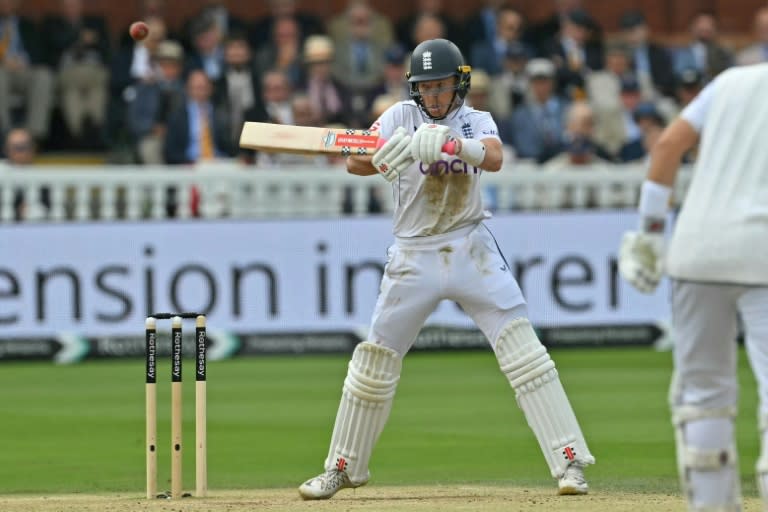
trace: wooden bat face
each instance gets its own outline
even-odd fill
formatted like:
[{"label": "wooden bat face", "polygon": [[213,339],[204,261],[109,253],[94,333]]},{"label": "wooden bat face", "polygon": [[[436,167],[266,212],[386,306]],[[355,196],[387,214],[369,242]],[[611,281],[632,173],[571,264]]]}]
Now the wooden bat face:
[{"label": "wooden bat face", "polygon": [[[386,141],[370,130],[340,129],[286,125],[269,123],[245,122],[242,130],[239,145],[243,148],[269,152],[303,154],[329,154],[345,156],[358,155],[362,156],[374,154]],[[456,147],[454,141],[448,141],[443,146],[443,152],[454,155]]]},{"label": "wooden bat face", "polygon": [[286,125],[267,123],[245,122],[240,139],[240,146],[244,148],[270,152],[305,154],[331,154],[344,156],[357,155],[373,155],[380,143],[380,138],[368,130],[340,129]]}]

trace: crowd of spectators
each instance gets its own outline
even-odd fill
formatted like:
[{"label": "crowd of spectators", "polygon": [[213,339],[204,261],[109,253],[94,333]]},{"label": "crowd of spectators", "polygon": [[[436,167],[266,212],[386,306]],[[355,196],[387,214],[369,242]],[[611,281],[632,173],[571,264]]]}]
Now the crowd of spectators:
[{"label": "crowd of spectators", "polygon": [[617,22],[620,30],[608,36],[578,0],[553,0],[553,16],[537,23],[527,23],[521,12],[500,0],[489,0],[469,19],[460,21],[450,16],[442,0],[413,0],[413,13],[394,20],[380,14],[365,0],[349,0],[344,11],[325,20],[298,9],[294,0],[269,0],[269,14],[256,20],[237,18],[220,2],[213,2],[176,30],[168,26],[164,0],[144,0],[142,13],[137,13],[150,27],[148,39],[133,42],[125,31],[110,35],[105,18],[83,13],[83,0],[57,0],[57,9],[35,23],[17,14],[19,0],[0,0],[0,130],[7,135],[14,129],[25,129],[40,150],[67,149],[102,151],[124,148],[130,162],[186,164],[208,159],[237,158],[250,165],[267,167],[292,163],[313,163],[316,159],[286,155],[258,155],[240,150],[237,143],[243,121],[262,121],[291,124],[366,127],[390,104],[409,97],[404,78],[410,49],[423,40],[443,37],[456,41],[472,66],[472,87],[467,100],[473,107],[492,112],[509,153],[551,168],[600,162],[640,162],[664,125],[684,107],[708,81],[729,66],[759,63],[768,59],[768,6],[754,15],[755,45],[732,49],[719,40],[717,19],[713,13],[701,11],[690,20],[688,41],[674,47],[655,43],[653,31],[642,13],[628,9]]}]

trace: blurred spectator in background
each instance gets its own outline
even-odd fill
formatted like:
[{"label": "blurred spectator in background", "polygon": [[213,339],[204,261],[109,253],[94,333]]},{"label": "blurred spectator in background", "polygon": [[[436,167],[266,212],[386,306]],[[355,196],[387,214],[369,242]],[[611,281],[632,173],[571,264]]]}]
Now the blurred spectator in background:
[{"label": "blurred spectator in background", "polygon": [[399,43],[395,43],[385,51],[384,58],[384,70],[383,81],[379,88],[374,90],[374,98],[381,95],[385,95],[402,100],[410,99],[410,93],[408,85],[404,79],[407,68],[407,62],[409,55]]},{"label": "blurred spectator in background", "polygon": [[153,79],[140,82],[136,87],[136,96],[128,108],[128,125],[136,145],[135,150],[138,161],[144,164],[164,164],[163,150],[168,121],[171,112],[178,111],[185,99],[184,91],[185,87],[183,75],[184,59],[184,51],[180,42],[165,40],[159,44],[152,58],[158,69]]},{"label": "blurred spectator in background", "polygon": [[412,37],[416,44],[432,39],[438,39],[445,38],[446,27],[445,26],[440,18],[431,14],[421,14],[415,21],[413,28]]},{"label": "blurred spectator in background", "polygon": [[[17,15],[18,0],[0,0],[0,132],[6,133],[15,126],[24,126],[36,141],[43,141],[48,136],[54,89],[52,72],[45,66],[41,37],[32,21]],[[21,118],[17,124],[15,117]]]},{"label": "blurred spectator in background", "polygon": [[635,75],[640,82],[642,95],[645,100],[653,100],[660,95],[673,96],[674,84],[674,77],[672,61],[667,49],[654,43],[650,39],[650,30],[644,15],[639,11],[631,10],[623,13],[619,21],[623,39],[629,46],[631,53],[630,62]]},{"label": "blurred spectator in background", "polygon": [[[262,168],[277,167],[283,169],[287,169],[293,166],[300,166],[321,167],[329,164],[325,155],[308,155],[285,153],[274,153],[260,152],[256,160],[256,166]],[[292,96],[290,100],[291,116],[293,120],[293,124],[297,126],[320,126],[318,115],[312,100],[309,96],[303,93],[299,93]]]},{"label": "blurred spectator in background", "polygon": [[334,44],[330,37],[323,35],[312,35],[305,40],[303,54],[306,80],[303,88],[317,110],[318,121],[322,125],[333,123],[346,124],[346,110],[344,90],[340,83],[332,76],[331,68],[334,57]]},{"label": "blurred spectator in background", "polygon": [[203,70],[212,82],[219,80],[223,71],[224,63],[223,36],[215,19],[208,12],[192,20],[190,28],[191,47],[186,59],[187,72],[199,69]]},{"label": "blurred spectator in background", "polygon": [[384,52],[391,44],[392,38],[383,38],[375,35],[377,14],[371,9],[367,2],[359,0],[353,0],[341,18],[349,23],[348,29],[334,35],[335,52],[333,67],[333,75],[344,87],[348,93],[351,110],[350,122],[355,128],[367,127],[368,113],[374,92],[383,77],[384,59]]},{"label": "blurred spectator in background", "polygon": [[561,21],[559,33],[548,44],[544,54],[553,60],[557,68],[558,86],[558,92],[573,101],[586,99],[585,84],[585,77],[591,71],[602,69],[603,65],[602,47],[588,44],[595,24],[590,15],[585,10],[577,9],[568,11]]},{"label": "blurred spectator in background", "polygon": [[645,139],[649,132],[655,130],[656,128],[663,129],[666,124],[666,121],[654,103],[650,102],[641,102],[635,109],[633,115],[635,122],[642,132],[644,141],[644,147],[646,144]]},{"label": "blurred spectator in background", "polygon": [[251,50],[247,37],[244,33],[233,32],[226,40],[224,46],[224,68],[221,76],[214,86],[214,103],[218,105],[227,105],[229,113],[230,125],[229,135],[232,147],[238,147],[243,124],[246,119],[246,113],[251,112],[252,117],[255,111],[260,111],[260,116],[264,121],[267,117],[266,111],[262,101],[261,82],[252,57]]},{"label": "blurred spectator in background", "polygon": [[677,73],[684,69],[693,68],[699,71],[707,82],[733,64],[733,57],[730,51],[718,43],[718,32],[717,19],[714,13],[703,11],[696,14],[692,19],[690,25],[691,42],[686,46],[678,48],[674,53],[674,68]]},{"label": "blurred spectator in background", "polygon": [[83,14],[83,0],[58,0],[59,11],[44,18],[42,25],[42,31],[48,65],[56,71],[61,110],[67,129],[72,138],[75,147],[87,149],[103,149],[103,134],[107,104],[109,76],[108,65],[110,57],[110,40],[105,20],[102,16],[87,16]]},{"label": "blurred spectator in background", "polygon": [[[5,138],[4,151],[6,158],[5,163],[8,171],[24,171],[24,168],[33,164],[36,156],[36,147],[33,137],[26,129],[17,128],[9,131]],[[24,190],[15,190],[13,196],[14,221],[19,222],[29,217],[29,209]],[[50,191],[48,187],[42,187],[40,191],[39,202],[43,209],[41,215],[47,218],[50,214],[51,205],[50,196]]]},{"label": "blurred spectator in background", "polygon": [[538,164],[544,162],[558,154],[564,149],[564,121],[567,104],[565,100],[555,94],[556,69],[553,63],[547,59],[532,59],[526,66],[529,88],[524,103],[514,109],[510,118],[503,120],[499,123],[500,134],[503,142],[514,147],[518,158],[535,160]]},{"label": "blurred spectator in background", "polygon": [[[226,107],[212,103],[213,85],[207,74],[201,68],[190,72],[186,80],[185,101],[169,115],[168,126],[164,143],[164,157],[167,164],[192,164],[211,161],[215,159],[231,157],[236,154],[236,149],[232,147],[232,141],[230,137],[230,124]],[[172,187],[167,190],[166,210],[169,217],[176,217],[178,209],[178,202],[176,188]],[[193,217],[200,217],[200,193],[198,187],[192,187],[190,194],[190,210]]]},{"label": "blurred spectator in background", "polygon": [[368,0],[348,0],[346,9],[341,13],[331,18],[327,23],[328,33],[337,45],[342,44],[347,41],[359,39],[361,25],[365,25],[366,38],[373,46],[384,48],[392,44],[395,40],[393,26],[389,18],[375,11]]},{"label": "blurred spectator in background", "polygon": [[218,0],[216,1],[211,1],[184,23],[181,33],[182,41],[188,51],[192,48],[194,25],[197,19],[207,17],[213,19],[216,25],[222,41],[226,39],[233,33],[247,33],[248,26],[245,21],[231,13],[225,2]]},{"label": "blurred spectator in background", "polygon": [[595,141],[607,150],[611,155],[615,155],[618,160],[624,162],[634,160],[644,156],[642,145],[642,133],[634,118],[635,110],[642,100],[639,81],[633,74],[628,74],[621,77],[619,98],[620,102],[618,108],[604,109],[595,112],[595,129],[593,133]]},{"label": "blurred spectator in background", "polygon": [[[704,78],[698,70],[694,69],[685,69],[676,76],[677,80],[676,94],[678,111],[674,113],[673,117],[667,116],[667,119],[671,119],[679,114],[701,91],[705,87]],[[698,142],[684,157],[684,162],[689,163],[695,161],[698,153]]]},{"label": "blurred spectator in background", "polygon": [[319,126],[320,123],[315,106],[309,96],[303,93],[299,93],[294,95],[291,100],[291,105],[293,117],[293,124],[297,126]]},{"label": "blurred spectator in background", "polygon": [[683,70],[677,74],[676,81],[676,95],[680,110],[686,106],[697,96],[704,86],[704,77],[698,70],[691,68]]},{"label": "blurred spectator in background", "polygon": [[224,157],[233,156],[230,134],[231,127],[226,109],[212,102],[213,86],[207,74],[201,70],[193,70],[186,79],[185,100],[177,109],[170,113],[164,147],[165,162],[169,164],[187,164]]},{"label": "blurred spectator in background", "polygon": [[472,70],[471,81],[471,86],[466,96],[466,101],[469,106],[477,110],[488,112],[494,117],[494,121],[498,125],[499,119],[496,118],[491,111],[489,100],[490,96],[491,80],[489,75],[483,70]]},{"label": "blurred spectator in background", "polygon": [[429,15],[438,19],[442,25],[445,38],[452,40],[459,35],[459,31],[458,26],[454,20],[447,12],[444,0],[416,0],[415,5],[415,10],[405,17],[400,18],[395,28],[397,42],[407,48],[413,48],[419,43],[413,39],[414,29],[417,21],[423,15]]},{"label": "blurred spectator in background", "polygon": [[291,103],[291,97],[293,93],[293,89],[287,76],[284,72],[278,69],[274,69],[265,73],[262,77],[262,91],[263,101],[268,117],[268,122],[280,124],[294,124]]},{"label": "blurred spectator in background", "polygon": [[514,107],[523,103],[528,86],[528,77],[525,70],[528,60],[532,57],[530,49],[521,43],[513,43],[508,47],[507,52],[503,61],[501,73],[491,78],[490,105],[492,111],[501,118],[509,117]]},{"label": "blurred spectator in background", "polygon": [[262,74],[270,69],[279,69],[287,75],[293,88],[297,87],[301,83],[303,70],[301,53],[302,49],[302,37],[298,23],[293,17],[282,17],[274,20],[270,44],[263,45],[255,54],[255,63],[257,72]]},{"label": "blurred spectator in background", "polygon": [[149,28],[149,34],[143,41],[137,42],[132,41],[126,46],[121,46],[112,59],[110,69],[110,95],[108,113],[108,135],[112,144],[123,142],[125,138],[133,139],[128,129],[127,114],[127,108],[136,99],[136,87],[141,83],[154,81],[156,74],[156,64],[152,57],[160,42],[166,39],[166,26],[164,20],[158,17],[153,17],[145,20]]},{"label": "blurred spectator in background", "polygon": [[602,49],[602,28],[587,12],[583,7],[581,0],[553,0],[553,12],[551,16],[537,23],[529,25],[524,37],[527,42],[532,45],[538,55],[547,55],[551,50],[551,42],[559,38],[563,31],[565,23],[573,23],[573,12],[580,12],[579,17],[585,21],[586,37],[583,45],[589,47],[590,52],[600,53]]},{"label": "blurred spectator in background", "polygon": [[615,41],[606,45],[605,54],[605,69],[590,73],[586,78],[586,86],[587,96],[599,119],[604,111],[614,111],[621,108],[620,94],[622,80],[627,76],[633,75],[632,70],[630,49],[623,43],[619,41]]},{"label": "blurred spectator in background", "polygon": [[755,43],[741,50],[736,57],[736,64],[741,65],[750,65],[768,61],[768,7],[760,7],[754,15],[753,28]]},{"label": "blurred spectator in background", "polygon": [[[542,168],[543,172],[560,171],[578,172],[579,168],[610,163],[610,155],[594,141],[595,120],[591,106],[585,101],[578,101],[571,104],[566,113],[565,146],[562,153],[543,164]],[[590,190],[585,198],[578,197],[573,187],[558,187],[538,186],[537,191],[537,200],[543,208],[553,208],[594,207],[597,203],[597,190]]]},{"label": "blurred spectator in background", "polygon": [[385,110],[399,101],[402,101],[402,99],[388,94],[381,94],[374,99],[371,109],[370,118],[370,124],[374,123],[376,119],[378,119]]},{"label": "blurred spectator in background", "polygon": [[501,7],[497,13],[496,20],[495,38],[491,41],[478,41],[472,45],[469,61],[473,68],[482,69],[492,76],[502,73],[506,59],[511,47],[521,45],[526,46],[521,39],[523,32],[523,16],[518,10],[511,7]]},{"label": "blurred spectator in background", "polygon": [[321,20],[315,16],[298,10],[296,0],[268,0],[267,5],[270,13],[255,21],[252,28],[249,33],[251,45],[257,52],[264,46],[269,44],[273,39],[272,33],[277,19],[290,18],[294,20],[298,27],[298,32],[305,38],[314,34],[320,34],[324,32],[323,24]]},{"label": "blurred spectator in background", "polygon": [[594,136],[595,120],[591,106],[585,100],[571,104],[566,113],[565,143],[564,152],[545,163],[544,170],[564,170],[574,166],[582,166],[597,163],[607,163],[611,161],[611,155],[595,141]]},{"label": "blurred spectator in background", "polygon": [[663,131],[666,124],[662,123],[655,119],[652,123],[649,123],[643,132],[643,145],[645,152],[644,164],[649,165],[650,156],[653,148]]},{"label": "blurred spectator in background", "polygon": [[481,9],[475,12],[465,23],[463,29],[463,33],[460,38],[456,43],[461,49],[464,55],[471,55],[471,49],[472,45],[478,42],[493,42],[496,38],[497,11],[505,4],[505,0],[485,0]]}]

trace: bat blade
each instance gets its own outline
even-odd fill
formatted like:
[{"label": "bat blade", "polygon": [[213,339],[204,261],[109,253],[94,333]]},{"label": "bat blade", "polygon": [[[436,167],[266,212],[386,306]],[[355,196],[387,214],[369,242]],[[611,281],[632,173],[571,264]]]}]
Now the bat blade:
[{"label": "bat blade", "polygon": [[269,123],[245,122],[241,133],[240,142],[240,147],[268,152],[304,154],[332,154],[344,156],[355,155],[372,155],[380,144],[379,137],[368,130],[338,129],[285,125]]}]

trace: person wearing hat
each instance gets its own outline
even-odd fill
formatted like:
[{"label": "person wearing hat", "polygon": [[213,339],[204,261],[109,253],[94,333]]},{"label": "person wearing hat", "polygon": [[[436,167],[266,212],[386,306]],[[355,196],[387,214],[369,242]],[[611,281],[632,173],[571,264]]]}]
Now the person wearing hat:
[{"label": "person wearing hat", "polygon": [[650,40],[650,29],[642,12],[635,10],[627,10],[620,16],[619,25],[622,31],[622,39],[629,46],[633,71],[640,81],[643,98],[647,100],[656,98],[660,95],[672,97],[674,93],[674,77],[672,61],[667,50],[661,46],[654,43]]},{"label": "person wearing hat", "polygon": [[585,99],[585,77],[591,71],[602,69],[604,65],[602,45],[590,44],[591,31],[594,23],[590,15],[582,9],[575,9],[570,11],[563,17],[559,34],[551,40],[545,53],[557,65],[558,83],[558,92],[574,100]]},{"label": "person wearing hat", "polygon": [[[402,365],[426,319],[444,299],[458,303],[486,336],[505,378],[514,389],[516,400],[538,443],[559,495],[583,495],[590,492],[584,469],[595,462],[553,362],[531,325],[523,294],[484,220],[489,216],[482,199],[483,176],[502,170],[504,154],[496,123],[487,112],[478,111],[463,103],[472,83],[472,71],[458,47],[449,40],[440,39],[423,42],[413,49],[407,77],[413,100],[398,102],[387,109],[370,128],[387,142],[372,156],[351,154],[346,161],[346,172],[363,177],[377,175],[391,184],[394,203],[392,232],[394,236],[366,340],[357,344],[351,357],[326,455],[319,463],[323,471],[299,485],[299,493],[304,500],[329,499],[339,491],[363,486],[371,480],[371,457],[386,426],[401,376]],[[451,155],[442,152],[445,142],[457,144]]]},{"label": "person wearing hat", "polygon": [[539,163],[544,162],[561,152],[564,147],[563,137],[565,112],[567,108],[567,101],[555,94],[556,68],[550,60],[538,58],[529,61],[526,67],[526,73],[528,77],[528,90],[524,103],[513,110],[511,118],[501,122],[499,126],[503,142],[513,146],[518,157],[524,159],[532,159]]},{"label": "person wearing hat", "polygon": [[676,96],[681,109],[688,105],[699,93],[702,89],[704,85],[704,77],[699,71],[693,68],[687,68],[679,72],[676,76]]},{"label": "person wearing hat", "polygon": [[134,100],[129,103],[127,114],[127,124],[135,144],[135,154],[140,163],[149,164],[164,164],[162,150],[169,113],[183,103],[184,89],[183,73],[184,65],[184,51],[181,44],[174,40],[164,40],[158,44],[152,57],[156,71],[153,79],[144,81],[136,85],[136,95]]},{"label": "person wearing hat", "polygon": [[490,92],[491,88],[491,78],[484,70],[477,70],[472,72],[472,80],[471,87],[467,94],[466,99],[468,105],[477,110],[488,112],[494,117],[489,105]]},{"label": "person wearing hat", "polygon": [[633,114],[635,121],[641,129],[642,137],[643,159],[648,160],[651,151],[654,145],[659,138],[666,125],[666,121],[662,114],[655,104],[651,102],[643,102],[638,105]]},{"label": "person wearing hat", "polygon": [[303,47],[304,74],[306,78],[303,88],[315,106],[320,124],[337,123],[346,123],[345,111],[344,90],[340,83],[334,78],[331,71],[335,50],[334,43],[330,37],[323,35],[312,35],[307,38]]}]

